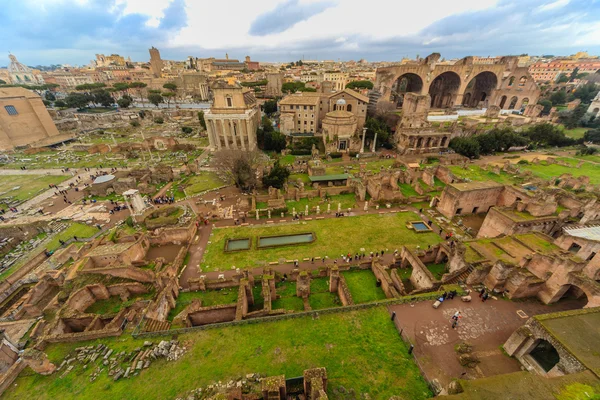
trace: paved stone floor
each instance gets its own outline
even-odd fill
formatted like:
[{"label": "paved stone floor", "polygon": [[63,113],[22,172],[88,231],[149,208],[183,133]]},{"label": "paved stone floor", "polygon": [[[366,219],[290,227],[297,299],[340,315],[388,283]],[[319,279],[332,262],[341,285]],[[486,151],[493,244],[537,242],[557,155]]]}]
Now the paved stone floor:
[{"label": "paved stone floor", "polygon": [[[516,360],[504,355],[500,347],[517,328],[525,323],[529,317],[534,315],[580,308],[584,305],[586,301],[572,300],[563,300],[551,306],[543,305],[536,300],[518,301],[499,300],[490,299],[484,303],[475,296],[471,303],[464,303],[458,298],[444,302],[437,310],[432,307],[432,301],[426,301],[414,304],[407,304],[390,306],[388,311],[397,313],[396,324],[408,337],[414,346],[418,361],[428,380],[437,380],[444,388],[453,378],[471,379],[519,371],[521,366]],[[464,341],[474,346],[474,352],[481,361],[476,368],[470,369],[460,365],[454,346]],[[455,329],[451,329],[451,317],[459,309],[462,315],[459,326]],[[516,313],[521,309],[528,317],[522,318]]]}]

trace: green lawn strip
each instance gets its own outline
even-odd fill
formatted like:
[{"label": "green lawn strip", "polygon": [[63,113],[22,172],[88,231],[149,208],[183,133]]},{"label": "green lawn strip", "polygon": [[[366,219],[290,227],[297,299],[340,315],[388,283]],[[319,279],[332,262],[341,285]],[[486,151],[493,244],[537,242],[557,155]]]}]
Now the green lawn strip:
[{"label": "green lawn strip", "polygon": [[[320,207],[320,213],[326,213],[328,202],[323,200],[319,197],[309,199],[307,198],[300,199],[299,201],[286,201],[286,204],[290,212],[295,208],[297,212],[304,212],[307,204],[309,207],[309,212],[315,213],[317,205]],[[349,194],[334,195],[328,197],[331,211],[337,211],[339,202],[341,205],[341,209],[345,210],[356,207],[357,204],[354,192]]]},{"label": "green lawn strip", "polygon": [[470,179],[472,181],[492,181],[497,182],[502,184],[506,184],[511,185],[519,180],[504,172],[499,173],[501,174],[496,174],[490,171],[486,171],[486,170],[477,165],[469,165],[467,170],[460,166],[450,166],[448,167],[452,173],[458,177]]},{"label": "green lawn strip", "polygon": [[[331,397],[341,386],[361,396],[367,392],[372,399],[387,399],[394,395],[413,400],[430,398],[431,394],[393,324],[385,307],[377,307],[364,310],[297,318],[278,321],[233,326],[182,334],[177,337],[188,349],[187,353],[177,361],[168,362],[164,360],[155,361],[138,376],[113,382],[104,369],[95,382],[89,382],[90,372],[96,368],[91,364],[85,371],[79,364],[62,379],[60,374],[45,376],[25,371],[3,395],[7,399],[30,399],[93,400],[106,398],[115,399],[170,399],[185,396],[187,391],[219,381],[225,382],[242,377],[249,373],[258,373],[268,376],[284,374],[287,378],[301,376],[305,369],[316,367],[327,367],[328,391]],[[54,363],[60,364],[65,355],[76,347],[103,343],[109,345],[116,353],[142,347],[145,337],[136,340],[126,336],[90,342],[51,344],[46,350]],[[150,338],[155,343],[163,339],[170,340],[171,336]]]},{"label": "green lawn strip", "polygon": [[13,199],[22,202],[28,200],[49,189],[49,185],[54,184],[58,185],[71,177],[67,175],[4,175],[0,177],[0,199]]},{"label": "green lawn strip", "polygon": [[398,185],[403,196],[407,197],[414,196],[419,196],[419,195],[416,191],[411,185],[406,183],[403,183]]},{"label": "green lawn strip", "polygon": [[369,270],[360,270],[356,271],[348,271],[342,273],[345,279],[355,304],[362,303],[385,299],[387,299],[382,289],[376,285],[377,280],[374,274]]},{"label": "green lawn strip", "polygon": [[83,223],[73,223],[68,227],[54,236],[46,246],[46,250],[53,251],[57,249],[61,246],[60,240],[66,241],[75,237],[80,238],[88,238],[92,236],[98,232],[98,228],[94,226],[82,224]]},{"label": "green lawn strip", "polygon": [[446,273],[446,265],[445,263],[442,263],[438,264],[426,264],[427,269],[432,273],[437,280],[440,280],[443,274]]},{"label": "green lawn strip", "polygon": [[225,183],[215,174],[211,172],[200,172],[189,179],[186,184],[187,185],[184,190],[188,196],[192,196],[205,191],[223,186]]},{"label": "green lawn strip", "polygon": [[574,139],[578,139],[583,138],[584,134],[591,128],[577,127],[579,128],[568,129],[564,129],[564,132],[566,136]]},{"label": "green lawn strip", "polygon": [[[201,264],[202,272],[221,270],[229,270],[233,266],[240,268],[252,267],[274,261],[300,259],[306,257],[322,257],[339,258],[342,254],[364,252],[359,249],[364,248],[366,253],[388,249],[392,252],[403,245],[427,247],[441,242],[441,238],[433,233],[416,233],[406,227],[408,221],[421,220],[415,213],[409,212],[402,213],[372,214],[354,217],[334,218],[301,222],[297,224],[286,225],[218,228],[213,231]],[[252,250],[224,253],[225,239],[251,237],[255,246],[259,236],[305,233],[314,232],[317,238],[313,243],[289,246],[284,246],[258,250],[253,246]]]},{"label": "green lawn strip", "polygon": [[194,299],[202,299],[201,307],[207,307],[216,305],[229,304],[237,302],[238,288],[226,288],[227,289],[189,292],[181,292],[176,301],[176,305],[169,314],[168,318],[170,321],[188,306]]},{"label": "green lawn strip", "polygon": [[291,174],[288,178],[288,184],[292,184],[297,182],[298,179],[306,185],[310,185],[311,182],[308,174],[296,173],[298,174]]},{"label": "green lawn strip", "polygon": [[555,164],[547,165],[543,163],[537,164],[522,165],[522,169],[529,170],[537,177],[548,180],[559,178],[563,174],[570,174],[574,177],[586,176],[590,178],[590,183],[595,184],[600,184],[600,165],[585,162],[580,168],[570,167]]},{"label": "green lawn strip", "polygon": [[153,290],[152,292],[136,296],[126,301],[122,301],[119,296],[112,296],[107,299],[97,301],[92,305],[85,310],[86,313],[100,314],[101,315],[117,313],[122,309],[131,305],[139,300],[145,300],[152,299],[155,294]]}]

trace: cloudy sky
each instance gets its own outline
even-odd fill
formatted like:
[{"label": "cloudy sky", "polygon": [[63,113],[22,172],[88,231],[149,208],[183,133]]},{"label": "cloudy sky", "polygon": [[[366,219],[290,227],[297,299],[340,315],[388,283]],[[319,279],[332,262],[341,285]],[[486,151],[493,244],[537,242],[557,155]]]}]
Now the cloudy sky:
[{"label": "cloudy sky", "polygon": [[226,51],[231,58],[242,58],[247,55],[258,61],[288,61],[300,59],[341,59],[394,60],[437,52],[448,59],[467,55],[546,54],[568,55],[583,50],[600,55],[600,0],[21,0],[2,0],[0,8],[0,51],[6,55],[0,58],[0,65],[6,65],[8,52],[12,52],[23,62],[30,65],[58,63],[87,64],[96,53],[129,55],[135,61],[147,61],[149,57],[147,49],[152,46],[159,48],[164,59],[183,59],[189,55],[200,57],[224,57]]}]

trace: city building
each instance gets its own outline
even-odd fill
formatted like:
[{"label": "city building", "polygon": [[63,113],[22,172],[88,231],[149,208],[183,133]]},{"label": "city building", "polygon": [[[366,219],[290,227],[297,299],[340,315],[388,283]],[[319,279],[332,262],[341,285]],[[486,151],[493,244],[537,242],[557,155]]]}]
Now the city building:
[{"label": "city building", "polygon": [[333,91],[341,91],[345,88],[348,81],[348,74],[337,71],[328,71],[323,74],[323,81],[328,81],[333,82]]},{"label": "city building", "polygon": [[73,138],[73,134],[63,134],[58,131],[40,96],[29,90],[19,87],[0,88],[0,150],[11,150],[15,148],[48,146],[69,140]]},{"label": "city building", "polygon": [[285,97],[279,102],[280,110],[281,132],[285,134],[304,133],[319,133],[322,127],[322,123],[328,113],[340,109],[338,102],[340,99],[344,100],[343,111],[353,114],[356,119],[356,125],[358,130],[362,129],[366,120],[367,110],[367,106],[369,102],[368,98],[350,89],[344,89],[341,91],[331,93],[330,88],[333,82],[327,81],[321,85],[321,92],[302,92],[291,94]]},{"label": "city building", "polygon": [[590,113],[597,118],[600,118],[600,91],[593,100],[588,109],[588,113]]},{"label": "city building", "polygon": [[103,54],[96,54],[96,59],[94,62],[97,67],[123,66],[122,67],[126,66],[127,62],[131,62],[130,58],[126,62],[125,58],[117,54],[112,54],[107,56]]},{"label": "city building", "polygon": [[577,67],[577,73],[594,73],[600,69],[600,60],[596,58],[577,58],[575,59],[557,59],[547,62],[540,62],[532,64],[529,68],[529,72],[536,82],[549,82],[556,81],[561,74],[563,74],[569,77]]},{"label": "city building", "polygon": [[255,150],[257,146],[256,131],[260,123],[261,116],[257,101],[252,90],[244,88],[236,83],[232,84],[219,80],[212,85],[213,99],[213,104],[210,110],[205,113],[205,117],[210,145],[212,150],[229,149]]}]

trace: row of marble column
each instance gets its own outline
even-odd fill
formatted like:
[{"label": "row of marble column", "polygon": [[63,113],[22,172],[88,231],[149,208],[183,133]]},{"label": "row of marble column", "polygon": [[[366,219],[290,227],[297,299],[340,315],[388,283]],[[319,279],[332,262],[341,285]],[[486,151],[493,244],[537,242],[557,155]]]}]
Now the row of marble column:
[{"label": "row of marble column", "polygon": [[256,148],[255,133],[253,132],[252,121],[249,119],[211,119],[206,122],[208,122],[210,146],[218,150],[225,148],[226,149],[254,150]]}]

